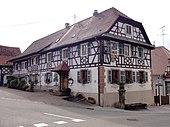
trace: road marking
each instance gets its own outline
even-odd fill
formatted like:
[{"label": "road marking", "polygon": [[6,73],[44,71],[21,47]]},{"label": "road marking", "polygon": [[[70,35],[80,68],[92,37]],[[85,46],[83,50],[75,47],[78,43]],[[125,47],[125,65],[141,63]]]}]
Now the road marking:
[{"label": "road marking", "polygon": [[65,116],[63,116],[55,114],[47,113],[43,113],[46,115],[57,117],[67,119],[69,119],[75,122],[82,122],[87,120],[85,120],[79,119]]},{"label": "road marking", "polygon": [[23,126],[17,126],[20,127],[25,127]]},{"label": "road marking", "polygon": [[64,121],[58,121],[53,123],[60,124],[66,124],[68,122]]},{"label": "road marking", "polygon": [[78,122],[82,122],[86,120],[78,119],[74,119],[71,121]]},{"label": "road marking", "polygon": [[38,124],[34,124],[34,126],[39,127],[45,127],[49,125],[44,123],[40,123]]}]

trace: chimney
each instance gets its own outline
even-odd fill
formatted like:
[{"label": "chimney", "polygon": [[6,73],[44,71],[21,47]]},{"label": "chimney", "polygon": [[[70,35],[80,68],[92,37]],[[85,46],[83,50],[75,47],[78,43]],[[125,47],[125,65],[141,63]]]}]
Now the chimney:
[{"label": "chimney", "polygon": [[70,24],[69,23],[65,23],[65,28],[68,29],[70,28]]},{"label": "chimney", "polygon": [[93,15],[93,16],[97,16],[98,14],[98,10],[94,10]]}]

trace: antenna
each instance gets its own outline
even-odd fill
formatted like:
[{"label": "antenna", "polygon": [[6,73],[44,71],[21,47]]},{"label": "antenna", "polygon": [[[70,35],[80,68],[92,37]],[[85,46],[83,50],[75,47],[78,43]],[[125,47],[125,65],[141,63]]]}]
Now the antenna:
[{"label": "antenna", "polygon": [[164,45],[164,36],[168,34],[166,34],[164,33],[165,29],[165,25],[160,28],[161,30],[161,35],[159,36],[162,36],[163,42],[163,47]]},{"label": "antenna", "polygon": [[76,18],[77,18],[75,14],[74,16],[74,25],[76,22]]}]

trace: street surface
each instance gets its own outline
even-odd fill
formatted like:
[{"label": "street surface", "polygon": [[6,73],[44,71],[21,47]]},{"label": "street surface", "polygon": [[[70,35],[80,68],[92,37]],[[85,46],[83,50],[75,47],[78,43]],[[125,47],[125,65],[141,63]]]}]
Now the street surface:
[{"label": "street surface", "polygon": [[111,107],[101,107],[94,105],[89,105],[84,103],[80,103],[70,102],[63,100],[62,97],[51,95],[47,92],[35,92],[33,93],[0,87],[0,127],[59,127],[170,127],[170,105],[156,107],[156,106],[149,107],[147,110],[134,111],[130,111],[122,110]]}]

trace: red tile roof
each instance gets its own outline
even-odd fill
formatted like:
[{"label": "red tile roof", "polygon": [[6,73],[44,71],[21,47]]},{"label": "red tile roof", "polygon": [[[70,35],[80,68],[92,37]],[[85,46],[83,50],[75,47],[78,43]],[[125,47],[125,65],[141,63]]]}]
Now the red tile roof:
[{"label": "red tile roof", "polygon": [[155,47],[155,49],[151,51],[152,67],[152,74],[155,75],[164,74],[165,71],[168,64],[168,60],[170,57],[170,51],[164,47],[162,46],[158,47]]},{"label": "red tile roof", "polygon": [[0,45],[0,65],[1,65],[7,64],[7,61],[12,58],[21,54],[20,48],[15,47],[11,47],[5,46]]}]

